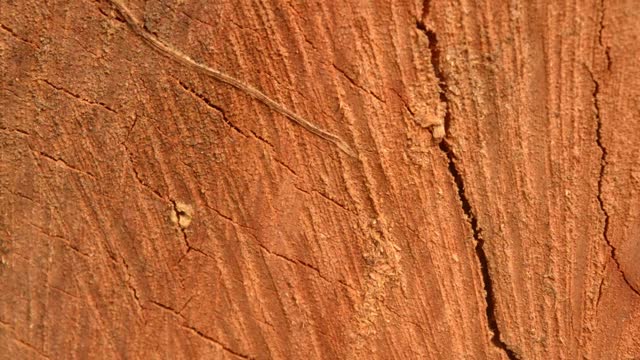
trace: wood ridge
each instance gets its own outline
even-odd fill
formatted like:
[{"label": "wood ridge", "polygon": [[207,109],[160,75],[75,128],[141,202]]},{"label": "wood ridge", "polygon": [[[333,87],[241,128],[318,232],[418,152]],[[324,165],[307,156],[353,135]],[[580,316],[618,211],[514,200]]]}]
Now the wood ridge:
[{"label": "wood ridge", "polygon": [[319,126],[307,120],[296,114],[254,87],[243,82],[221,71],[198,62],[157,37],[148,32],[132,14],[122,1],[118,0],[108,0],[112,5],[123,18],[132,31],[146,42],[152,48],[162,55],[172,60],[195,70],[241,91],[264,104],[273,110],[283,115],[296,124],[313,134],[323,139],[332,143],[339,149],[346,154],[354,158],[357,158],[355,151],[343,140],[338,136],[323,129]]}]

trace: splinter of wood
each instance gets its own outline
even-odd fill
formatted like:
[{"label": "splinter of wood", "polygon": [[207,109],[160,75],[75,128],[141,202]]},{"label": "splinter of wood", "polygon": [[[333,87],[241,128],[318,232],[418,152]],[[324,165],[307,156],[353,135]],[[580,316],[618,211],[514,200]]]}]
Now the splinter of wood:
[{"label": "splinter of wood", "polygon": [[149,45],[160,54],[188,67],[192,68],[221,82],[234,87],[266,105],[273,110],[285,116],[296,124],[308,131],[334,144],[343,152],[352,157],[357,157],[355,153],[347,143],[339,137],[304,119],[286,108],[282,105],[255,88],[242,82],[241,81],[218,70],[209,67],[196,61],[187,55],[169,45],[157,37],[148,32],[120,0],[108,0],[125,20],[128,25],[134,33],[140,37]]}]

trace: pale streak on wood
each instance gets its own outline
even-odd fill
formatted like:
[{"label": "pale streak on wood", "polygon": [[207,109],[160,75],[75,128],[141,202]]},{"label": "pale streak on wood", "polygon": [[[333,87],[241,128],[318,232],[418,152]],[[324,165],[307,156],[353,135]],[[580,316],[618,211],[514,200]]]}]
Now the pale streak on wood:
[{"label": "pale streak on wood", "polygon": [[338,136],[323,129],[311,122],[294,113],[279,103],[257,89],[235,78],[220,71],[207,66],[196,61],[187,55],[149,33],[132,14],[126,6],[119,0],[108,0],[123,17],[128,25],[136,35],[140,37],[149,45],[160,54],[188,67],[196,70],[219,81],[234,87],[266,105],[273,110],[283,115],[299,126],[319,137],[334,144],[342,151],[353,158],[357,158],[356,154],[350,146]]}]

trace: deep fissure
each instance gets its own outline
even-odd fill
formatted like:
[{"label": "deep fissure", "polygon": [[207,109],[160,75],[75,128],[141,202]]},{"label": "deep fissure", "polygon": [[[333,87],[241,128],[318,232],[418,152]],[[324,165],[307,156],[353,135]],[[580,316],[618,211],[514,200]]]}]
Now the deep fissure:
[{"label": "deep fissure", "polygon": [[[439,148],[448,158],[448,169],[456,185],[463,211],[471,226],[473,235],[476,242],[475,250],[480,266],[485,291],[486,313],[488,325],[493,334],[491,338],[492,344],[504,351],[509,359],[519,359],[516,353],[502,340],[496,316],[495,296],[492,279],[490,275],[487,255],[484,249],[484,242],[476,215],[465,192],[465,185],[463,177],[456,164],[457,157],[450,142],[446,137],[439,143]],[[427,27],[423,21],[417,21],[416,26],[427,37],[430,54],[431,64],[438,81],[441,102],[445,104],[444,125],[448,137],[451,120],[450,103],[448,97],[448,88],[445,76],[440,65],[441,56],[436,33]],[[425,9],[422,14],[424,19],[428,13],[429,2],[425,1]]]},{"label": "deep fissure", "polygon": [[485,241],[481,235],[482,229],[479,227],[477,218],[473,209],[465,192],[465,184],[462,176],[455,163],[456,156],[449,142],[445,138],[440,144],[440,150],[446,154],[448,161],[448,169],[455,182],[458,191],[458,195],[465,215],[470,223],[475,241],[476,241],[475,252],[480,264],[481,273],[484,285],[486,306],[486,314],[489,327],[493,333],[491,340],[493,344],[504,351],[507,355],[509,359],[519,359],[515,352],[509,348],[506,343],[502,341],[498,324],[496,317],[496,301],[493,283],[489,270],[489,262],[484,247]]}]

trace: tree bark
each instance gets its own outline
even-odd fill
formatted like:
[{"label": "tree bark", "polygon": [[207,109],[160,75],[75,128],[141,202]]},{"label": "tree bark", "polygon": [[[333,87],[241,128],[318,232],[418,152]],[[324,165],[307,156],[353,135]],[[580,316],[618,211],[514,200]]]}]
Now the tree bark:
[{"label": "tree bark", "polygon": [[0,3],[0,55],[2,63],[0,158],[0,358],[289,359],[395,358],[436,359],[640,359],[640,3],[633,1],[335,1],[78,0],[66,1],[5,0]]}]

